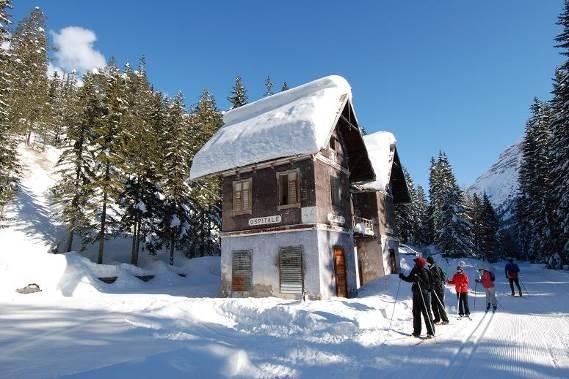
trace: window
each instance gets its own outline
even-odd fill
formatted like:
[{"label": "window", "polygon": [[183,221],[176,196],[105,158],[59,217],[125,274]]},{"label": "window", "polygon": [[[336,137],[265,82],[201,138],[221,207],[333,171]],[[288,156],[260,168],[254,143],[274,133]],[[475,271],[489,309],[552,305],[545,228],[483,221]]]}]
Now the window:
[{"label": "window", "polygon": [[330,178],[331,200],[332,205],[336,207],[341,207],[342,205],[342,190],[340,178],[336,176],[332,175]]},{"label": "window", "polygon": [[299,174],[298,170],[277,173],[278,186],[279,208],[298,207],[300,202],[299,199]]},{"label": "window", "polygon": [[279,249],[279,265],[280,287],[280,293],[298,294],[302,294],[304,289],[303,284],[303,273],[302,250],[302,246],[294,246],[290,247],[284,247]]},{"label": "window", "polygon": [[334,136],[333,135],[330,139],[329,144],[331,150],[336,150],[336,140]]},{"label": "window", "polygon": [[233,251],[232,258],[232,292],[246,292],[250,291],[251,287],[251,279],[252,275],[251,264],[251,251],[245,250],[240,250],[236,251]]},{"label": "window", "polygon": [[244,213],[250,213],[251,209],[252,201],[252,180],[251,178],[239,181],[233,181],[233,210],[235,214]]}]

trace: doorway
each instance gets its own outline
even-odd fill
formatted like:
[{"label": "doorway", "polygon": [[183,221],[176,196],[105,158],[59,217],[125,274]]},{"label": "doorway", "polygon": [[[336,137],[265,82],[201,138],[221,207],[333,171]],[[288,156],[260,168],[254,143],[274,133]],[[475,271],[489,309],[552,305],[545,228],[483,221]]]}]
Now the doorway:
[{"label": "doorway", "polygon": [[339,297],[347,297],[346,267],[345,264],[345,256],[343,248],[339,247],[334,247],[334,263],[336,282],[336,295]]}]

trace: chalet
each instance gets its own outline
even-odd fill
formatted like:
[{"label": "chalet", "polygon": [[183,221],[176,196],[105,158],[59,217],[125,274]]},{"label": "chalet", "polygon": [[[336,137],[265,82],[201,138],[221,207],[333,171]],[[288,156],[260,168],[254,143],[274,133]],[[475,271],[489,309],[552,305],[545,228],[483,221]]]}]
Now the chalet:
[{"label": "chalet", "polygon": [[[352,197],[355,223],[354,234],[357,253],[360,285],[382,276],[398,272],[399,268],[398,247],[399,243],[396,231],[394,209],[395,204],[411,202],[410,196],[396,147],[396,140],[392,133],[380,131],[363,137],[376,177],[374,181],[358,186],[352,190]],[[358,222],[362,220],[368,220],[372,219],[372,223]]]},{"label": "chalet", "polygon": [[[369,247],[370,233],[354,233],[354,211],[358,215],[356,229],[369,224],[376,232],[372,238],[375,244],[383,243],[389,248],[393,233],[377,227],[378,222],[387,218],[380,215],[390,194],[391,181],[380,191],[371,187],[377,180],[354,110],[350,86],[343,77],[328,76],[224,113],[224,125],[194,157],[190,176],[191,180],[213,175],[221,176],[223,197],[221,272],[221,291],[224,296],[276,296],[296,299],[304,294],[315,300],[338,296],[348,297],[357,294],[359,279],[358,263],[364,264],[365,272],[387,273],[386,269],[372,268],[372,254],[383,254],[379,247]],[[362,212],[354,208],[352,190],[367,196],[373,193],[377,195],[376,205]],[[357,258],[356,241],[361,241],[362,249],[366,249],[366,258],[362,261]],[[393,174],[393,185],[400,178]]]}]

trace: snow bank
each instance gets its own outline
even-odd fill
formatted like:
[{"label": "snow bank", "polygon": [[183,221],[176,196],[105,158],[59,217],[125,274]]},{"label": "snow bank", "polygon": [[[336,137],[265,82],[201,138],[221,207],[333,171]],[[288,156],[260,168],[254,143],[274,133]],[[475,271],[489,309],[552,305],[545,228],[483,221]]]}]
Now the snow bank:
[{"label": "snow bank", "polygon": [[380,131],[375,133],[363,136],[363,139],[376,176],[376,180],[372,182],[364,184],[362,187],[365,189],[385,192],[390,180],[391,171],[393,163],[396,139],[392,133],[384,131]]},{"label": "snow bank", "polygon": [[274,159],[299,155],[315,154],[327,145],[329,135],[346,101],[351,98],[351,87],[345,79],[335,74],[316,80],[229,111],[224,114],[224,126],[202,148],[195,156],[191,168],[190,179],[194,179],[239,167]]}]

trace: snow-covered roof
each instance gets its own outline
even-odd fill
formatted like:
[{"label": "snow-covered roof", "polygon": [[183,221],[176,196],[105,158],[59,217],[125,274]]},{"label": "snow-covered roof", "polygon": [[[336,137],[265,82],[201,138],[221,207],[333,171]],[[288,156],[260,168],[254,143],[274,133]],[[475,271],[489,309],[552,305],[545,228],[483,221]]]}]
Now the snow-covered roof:
[{"label": "snow-covered roof", "polygon": [[330,134],[335,125],[346,102],[351,99],[351,86],[342,76],[331,75],[265,98],[224,113],[224,125],[200,150],[194,157],[189,179],[194,179],[257,163],[286,157],[308,155],[317,153],[327,145]]},{"label": "snow-covered roof", "polygon": [[391,174],[395,153],[395,145],[396,141],[395,137],[392,133],[384,131],[379,131],[372,134],[368,134],[363,137],[366,148],[376,176],[376,180],[362,185],[363,189],[379,191],[385,192],[390,181]]}]

